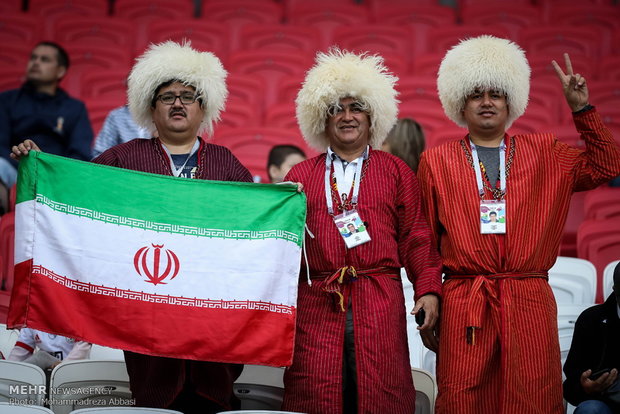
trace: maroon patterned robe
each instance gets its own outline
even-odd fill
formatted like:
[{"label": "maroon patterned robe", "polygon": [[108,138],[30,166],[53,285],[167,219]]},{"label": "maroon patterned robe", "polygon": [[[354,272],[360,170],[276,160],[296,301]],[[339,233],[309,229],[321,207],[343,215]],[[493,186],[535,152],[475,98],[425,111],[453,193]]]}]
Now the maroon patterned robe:
[{"label": "maroon patterned robe", "polygon": [[285,372],[285,393],[283,409],[309,413],[341,413],[343,404],[342,379],[345,314],[322,289],[325,285],[324,277],[346,266],[355,266],[360,277],[342,287],[347,301],[350,295],[353,312],[359,413],[413,413],[415,405],[415,395],[410,368],[403,292],[399,269],[403,265],[414,285],[416,298],[429,293],[441,294],[440,263],[437,252],[431,245],[430,233],[422,209],[419,189],[415,175],[403,161],[385,152],[370,150],[360,185],[358,211],[371,237],[371,241],[351,249],[347,248],[327,210],[324,187],[325,153],[296,165],[287,176],[286,181],[302,182],[308,199],[307,224],[315,238],[306,237],[309,268],[313,282],[310,287],[306,280],[306,271],[302,269],[299,290],[295,349],[293,365]]},{"label": "maroon patterned robe", "polygon": [[[125,351],[125,359],[129,375],[132,394],[138,406],[167,408],[179,394],[188,380],[196,389],[197,393],[229,409],[233,393],[232,385],[242,370],[242,365],[237,365],[151,356]],[[172,175],[169,160],[156,137],[149,140],[137,139],[112,147],[93,160],[96,163],[133,170],[165,175]],[[198,155],[198,168],[196,172],[196,179],[251,182],[252,178],[248,170],[225,147],[202,142]]]}]

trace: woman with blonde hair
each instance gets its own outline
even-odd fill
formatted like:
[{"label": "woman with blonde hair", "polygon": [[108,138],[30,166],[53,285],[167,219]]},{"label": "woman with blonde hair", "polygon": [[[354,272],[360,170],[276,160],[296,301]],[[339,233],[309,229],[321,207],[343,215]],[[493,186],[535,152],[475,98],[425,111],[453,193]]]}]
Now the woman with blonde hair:
[{"label": "woman with blonde hair", "polygon": [[416,173],[421,154],[425,147],[425,137],[421,125],[411,118],[403,118],[398,120],[389,133],[381,148],[382,150],[390,153],[400,158]]}]

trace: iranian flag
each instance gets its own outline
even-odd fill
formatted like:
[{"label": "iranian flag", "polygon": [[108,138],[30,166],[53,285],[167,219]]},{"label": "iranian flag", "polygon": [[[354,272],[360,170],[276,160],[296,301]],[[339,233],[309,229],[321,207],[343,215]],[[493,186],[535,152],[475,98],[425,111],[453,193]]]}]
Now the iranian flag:
[{"label": "iranian flag", "polygon": [[271,185],[182,179],[109,167],[33,151],[20,162],[16,210],[15,277],[8,322],[9,327],[25,326],[110,347],[152,355],[221,362],[287,366],[292,362],[298,278],[305,216],[305,197],[292,185]]}]

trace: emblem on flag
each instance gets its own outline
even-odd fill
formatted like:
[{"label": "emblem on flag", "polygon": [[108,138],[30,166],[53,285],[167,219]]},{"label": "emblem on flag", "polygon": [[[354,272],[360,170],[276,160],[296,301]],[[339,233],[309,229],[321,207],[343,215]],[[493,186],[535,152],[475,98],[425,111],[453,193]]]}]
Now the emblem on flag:
[{"label": "emblem on flag", "polygon": [[[139,249],[134,256],[134,266],[138,274],[147,278],[146,282],[151,283],[155,285],[160,284],[165,284],[164,280],[172,273],[170,280],[174,279],[178,274],[180,267],[178,258],[175,253],[168,249],[165,249],[165,255],[161,255],[161,250],[165,245],[161,245],[151,244],[154,249],[153,256],[151,263],[151,268],[149,268],[148,258],[150,247],[146,246]],[[162,263],[166,259],[165,270],[160,275],[160,269],[163,268]]]}]

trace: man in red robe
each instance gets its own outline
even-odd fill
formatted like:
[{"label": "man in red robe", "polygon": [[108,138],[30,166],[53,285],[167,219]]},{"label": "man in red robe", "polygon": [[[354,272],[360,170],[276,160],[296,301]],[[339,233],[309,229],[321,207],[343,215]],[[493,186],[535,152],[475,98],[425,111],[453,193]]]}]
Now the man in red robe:
[{"label": "man in red robe", "polygon": [[563,413],[562,382],[555,299],[547,280],[547,272],[555,262],[572,192],[592,189],[620,174],[620,150],[594,108],[589,103],[585,78],[573,72],[569,56],[565,55],[566,71],[553,61],[577,129],[585,141],[585,150],[570,147],[549,133],[508,136],[505,131],[525,110],[528,98],[530,69],[523,51],[511,41],[488,36],[464,40],[446,54],[438,72],[438,91],[446,114],[457,124],[468,128],[469,133],[463,138],[426,151],[422,157],[418,173],[435,244],[439,247],[445,272],[437,368],[439,391],[436,408],[437,414]]},{"label": "man in red robe", "polygon": [[[309,413],[412,413],[415,408],[415,393],[410,368],[406,332],[406,318],[400,270],[403,265],[415,288],[415,314],[423,308],[427,316],[421,329],[425,336],[431,335],[438,316],[438,304],[441,291],[440,264],[437,252],[431,245],[430,233],[423,213],[416,176],[400,158],[378,150],[397,118],[396,77],[389,74],[378,56],[360,56],[335,49],[326,54],[320,53],[315,66],[309,72],[297,99],[297,118],[306,141],[324,154],[297,164],[285,179],[302,183],[307,196],[307,261],[304,265],[299,286],[297,326],[293,365],[285,372],[285,391],[283,409]],[[347,231],[351,224],[358,230],[353,233]]]},{"label": "man in red robe", "polygon": [[[113,147],[101,154],[94,162],[117,167],[158,174],[200,179],[252,182],[251,174],[226,148],[205,142],[197,134],[202,131],[211,132],[213,122],[218,119],[227,95],[225,80],[226,72],[217,57],[207,52],[199,52],[186,45],[167,42],[157,45],[152,45],[133,68],[128,81],[128,101],[133,116],[140,125],[154,133],[156,137],[149,140],[137,139]],[[132,394],[137,406],[175,409],[187,414],[208,414],[236,408],[233,385],[244,367],[239,365],[152,356],[125,351],[125,356]],[[32,150],[39,150],[35,143],[28,140],[13,149],[13,157],[18,158]]]}]

